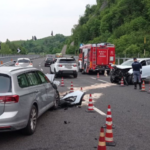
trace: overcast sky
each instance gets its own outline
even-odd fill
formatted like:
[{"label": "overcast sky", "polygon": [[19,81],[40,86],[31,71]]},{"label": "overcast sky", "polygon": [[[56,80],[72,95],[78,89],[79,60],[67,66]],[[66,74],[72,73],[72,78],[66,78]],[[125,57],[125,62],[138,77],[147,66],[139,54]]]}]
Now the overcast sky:
[{"label": "overcast sky", "polygon": [[1,0],[0,5],[0,41],[6,41],[7,38],[12,41],[13,40],[24,40],[31,39],[34,35],[38,37],[36,38],[41,38],[45,37],[50,36],[52,29],[54,33],[55,34],[60,33],[66,35],[71,35],[71,29],[73,25],[78,23],[79,16],[83,15],[85,10],[85,6],[88,4],[92,5],[96,3],[96,0]]}]

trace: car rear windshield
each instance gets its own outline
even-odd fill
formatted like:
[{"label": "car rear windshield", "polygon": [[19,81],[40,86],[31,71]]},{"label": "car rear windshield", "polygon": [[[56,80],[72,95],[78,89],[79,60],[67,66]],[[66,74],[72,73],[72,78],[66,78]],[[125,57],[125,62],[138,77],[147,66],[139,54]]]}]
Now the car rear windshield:
[{"label": "car rear windshield", "polygon": [[11,79],[8,75],[2,74],[0,74],[0,93],[12,92],[11,91]]},{"label": "car rear windshield", "polygon": [[49,61],[53,60],[53,58],[47,58],[47,61]]},{"label": "car rear windshield", "polygon": [[60,59],[59,63],[76,63],[75,59]]},{"label": "car rear windshield", "polygon": [[25,59],[20,59],[22,60],[18,60],[18,63],[30,63],[30,61]]}]

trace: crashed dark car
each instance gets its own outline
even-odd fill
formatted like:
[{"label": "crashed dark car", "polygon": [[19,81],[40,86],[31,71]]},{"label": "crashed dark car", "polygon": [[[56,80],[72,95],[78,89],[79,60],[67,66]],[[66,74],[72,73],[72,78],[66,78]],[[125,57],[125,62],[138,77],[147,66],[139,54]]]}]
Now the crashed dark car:
[{"label": "crashed dark car", "polygon": [[[133,84],[133,71],[132,67],[133,59],[130,59],[126,61],[120,65],[112,65],[113,68],[112,69],[110,73],[110,81],[113,83],[120,83],[120,82],[123,77],[124,82],[126,85],[131,84]],[[141,71],[142,75],[141,73],[141,79],[146,81],[146,80],[148,81],[150,77],[150,58],[138,58],[137,61],[141,63],[142,67]]]}]

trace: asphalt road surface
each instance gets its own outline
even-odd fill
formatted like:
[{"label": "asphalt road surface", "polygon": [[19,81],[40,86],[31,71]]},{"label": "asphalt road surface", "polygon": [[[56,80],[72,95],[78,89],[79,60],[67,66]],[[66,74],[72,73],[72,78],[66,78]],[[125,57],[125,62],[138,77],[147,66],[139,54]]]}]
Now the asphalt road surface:
[{"label": "asphalt road surface", "polygon": [[[106,120],[107,107],[110,103],[112,114],[113,124],[115,125],[115,129],[113,129],[114,140],[117,144],[116,147],[107,147],[107,150],[150,150],[150,95],[146,92],[141,92],[138,90],[134,90],[133,86],[129,86],[121,87],[115,84],[111,84],[108,77],[101,75],[99,80],[96,80],[96,74],[90,75],[83,75],[79,73],[76,79],[71,76],[65,76],[64,79],[65,87],[58,87],[61,95],[69,90],[71,82],[73,80],[74,89],[77,90],[82,87],[86,94],[84,98],[86,101],[82,103],[81,108],[77,107],[73,107],[66,109],[62,108],[54,111],[48,111],[39,118],[38,122],[37,129],[34,135],[30,136],[25,136],[18,132],[4,133],[0,133],[0,150],[92,150],[97,149],[100,130],[100,127],[104,125]],[[37,59],[33,61],[34,66],[41,70],[45,73],[49,73],[49,67],[44,67],[44,58],[40,59]],[[98,110],[94,113],[90,113],[86,112],[89,96],[91,92],[94,102],[94,106]],[[146,87],[147,91],[149,86],[147,83]],[[57,78],[57,80],[61,81],[61,78]]]}]

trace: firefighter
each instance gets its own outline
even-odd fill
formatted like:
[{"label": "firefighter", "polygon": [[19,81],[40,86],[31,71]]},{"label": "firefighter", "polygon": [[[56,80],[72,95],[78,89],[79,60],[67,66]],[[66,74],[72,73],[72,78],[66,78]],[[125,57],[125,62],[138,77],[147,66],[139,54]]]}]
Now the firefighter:
[{"label": "firefighter", "polygon": [[137,58],[133,58],[134,62],[132,65],[133,70],[134,84],[134,89],[137,89],[137,82],[138,80],[139,88],[140,90],[141,88],[141,74],[142,72],[141,71],[142,67],[141,62],[140,64],[137,60]]}]

